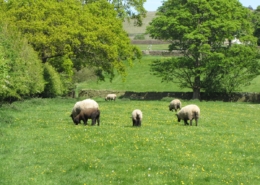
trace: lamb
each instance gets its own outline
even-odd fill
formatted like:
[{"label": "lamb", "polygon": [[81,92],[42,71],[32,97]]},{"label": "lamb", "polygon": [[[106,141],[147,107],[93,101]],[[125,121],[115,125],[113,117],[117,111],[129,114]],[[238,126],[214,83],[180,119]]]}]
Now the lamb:
[{"label": "lamb", "polygon": [[190,120],[190,126],[192,126],[192,121],[194,118],[196,122],[196,126],[198,125],[198,121],[200,114],[200,109],[197,105],[191,104],[192,105],[188,105],[182,108],[176,115],[178,119],[178,123],[179,122],[183,119],[184,121],[184,125],[188,125],[187,119],[188,120]]},{"label": "lamb", "polygon": [[141,126],[141,124],[143,116],[141,110],[137,109],[136,109],[132,112],[132,116],[133,126]]},{"label": "lamb", "polygon": [[[76,124],[74,120],[76,117],[77,116],[82,112],[80,111],[86,110],[91,111],[87,109],[91,109],[94,112],[96,112],[97,109],[99,109],[99,106],[96,101],[95,101],[91,99],[85,99],[87,100],[80,101],[75,104],[72,110],[72,112],[70,116],[75,124]],[[87,115],[91,115],[89,112]],[[82,114],[80,117],[82,118]],[[82,113],[83,115],[85,114],[83,113]],[[78,124],[80,122],[79,120]],[[77,120],[76,121],[77,123]]]},{"label": "lamb", "polygon": [[114,100],[115,102],[117,95],[115,94],[108,94],[105,99],[106,101],[109,100]]},{"label": "lamb", "polygon": [[88,119],[92,119],[92,125],[95,125],[97,120],[98,124],[99,127],[100,123],[100,110],[97,108],[90,108],[86,109],[81,110],[81,112],[75,117],[74,117],[73,121],[77,126],[81,121],[82,119],[84,123],[84,125],[88,125],[87,124]]},{"label": "lamb", "polygon": [[177,109],[181,109],[181,101],[179,99],[175,99],[171,101],[169,106],[169,110],[172,111],[173,111],[174,108],[175,112],[177,112]]}]

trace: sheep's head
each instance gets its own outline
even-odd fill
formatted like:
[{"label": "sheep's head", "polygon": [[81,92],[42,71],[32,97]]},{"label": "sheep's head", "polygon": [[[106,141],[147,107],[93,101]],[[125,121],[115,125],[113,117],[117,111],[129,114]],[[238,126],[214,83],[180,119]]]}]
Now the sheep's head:
[{"label": "sheep's head", "polygon": [[75,125],[76,123],[76,126],[79,122],[79,116],[77,116],[73,118],[73,114],[70,115],[70,116],[72,119]]}]

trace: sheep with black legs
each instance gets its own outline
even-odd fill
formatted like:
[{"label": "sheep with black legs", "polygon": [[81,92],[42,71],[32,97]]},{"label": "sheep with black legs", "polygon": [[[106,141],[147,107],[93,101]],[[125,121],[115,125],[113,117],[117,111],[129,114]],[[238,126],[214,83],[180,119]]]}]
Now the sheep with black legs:
[{"label": "sheep with black legs", "polygon": [[132,112],[132,118],[133,126],[141,126],[141,122],[142,122],[143,115],[141,111],[142,110],[136,109]]},{"label": "sheep with black legs", "polygon": [[106,101],[109,100],[114,100],[115,102],[117,95],[115,94],[108,94],[105,99]]},{"label": "sheep with black legs", "polygon": [[192,105],[188,105],[182,108],[181,109],[176,115],[178,119],[178,123],[179,122],[182,120],[184,120],[184,125],[188,125],[188,122],[186,121],[190,120],[190,126],[192,126],[192,120],[195,119],[196,123],[196,127],[198,124],[198,120],[200,116],[200,109],[197,105],[191,104]]},{"label": "sheep with black legs", "polygon": [[171,101],[169,106],[169,110],[172,111],[173,111],[174,108],[175,112],[177,112],[177,109],[181,109],[181,101],[179,99],[175,99]]},{"label": "sheep with black legs", "polygon": [[99,121],[99,116],[100,114],[99,107],[98,103],[94,100],[90,99],[87,99],[82,101],[76,102],[76,103],[73,108],[72,111],[71,115],[70,115],[73,121],[76,125],[82,120],[83,120],[86,125],[87,123],[87,119],[85,118],[92,119],[92,123],[93,121],[92,117],[93,119],[94,117],[94,121],[98,119],[98,123]]}]

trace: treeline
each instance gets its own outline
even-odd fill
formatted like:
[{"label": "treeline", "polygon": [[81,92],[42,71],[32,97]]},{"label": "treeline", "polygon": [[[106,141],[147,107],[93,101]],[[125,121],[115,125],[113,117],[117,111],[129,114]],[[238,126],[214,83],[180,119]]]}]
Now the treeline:
[{"label": "treeline", "polygon": [[[116,70],[123,78],[126,74],[124,61],[128,61],[130,65],[137,59],[141,59],[141,51],[136,47],[132,45],[122,25],[122,18],[127,17],[124,7],[115,9],[115,5],[105,0],[92,1],[70,0],[59,1],[53,0],[48,1],[42,0],[35,1],[27,0],[9,0],[0,2],[0,100],[14,100],[32,96],[53,97],[67,94],[73,87],[73,75],[75,71],[87,68],[93,72],[102,81],[106,77],[112,79]],[[141,15],[135,17],[139,25],[140,19],[145,10],[139,9]],[[137,6],[139,4],[132,4],[130,0],[127,2],[131,5]]]}]

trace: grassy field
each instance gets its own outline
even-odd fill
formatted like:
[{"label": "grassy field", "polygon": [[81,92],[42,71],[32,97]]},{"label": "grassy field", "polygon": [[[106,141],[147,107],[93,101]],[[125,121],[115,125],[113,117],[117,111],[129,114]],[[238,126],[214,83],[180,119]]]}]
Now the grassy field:
[{"label": "grassy field", "polygon": [[135,45],[141,49],[139,50],[168,50],[168,44],[157,44],[151,45],[145,44],[141,44],[139,45]]},{"label": "grassy field", "polygon": [[[237,184],[241,185],[252,184],[259,184],[260,180],[259,133],[259,114],[260,108],[258,104],[213,102],[183,101],[184,105],[195,103],[201,108],[201,115],[198,126],[184,126],[182,122],[177,122],[175,115],[167,109],[170,99],[163,101],[129,101],[118,100],[114,102],[107,102],[102,99],[96,99],[100,106],[101,114],[101,126],[87,126],[81,125],[75,126],[69,116],[76,99],[33,99],[22,102],[16,102],[10,105],[3,105],[0,109],[0,185],[14,184],[18,185],[53,184],[71,185],[98,184],[190,184],[215,184]],[[136,108],[140,108],[143,112],[144,117],[142,127],[133,129],[130,117],[131,111]]]},{"label": "grassy field", "polygon": [[[152,12],[147,12],[146,18],[143,19],[143,25],[140,27],[134,26],[134,22],[133,21],[127,22],[129,21],[125,21],[123,24],[123,27],[129,35],[131,37],[129,38],[134,38],[134,36],[138,34],[142,34],[146,32],[146,28],[155,16],[156,12],[150,11]],[[145,37],[148,39],[148,36]]]},{"label": "grassy field", "polygon": [[116,90],[135,91],[139,92],[152,91],[185,91],[185,90],[189,91],[189,89],[181,89],[176,85],[172,83],[161,83],[161,79],[155,76],[151,75],[150,70],[150,66],[151,62],[157,58],[159,57],[149,56],[145,56],[140,62],[136,62],[133,66],[127,66],[127,76],[124,82],[121,77],[117,75],[113,80],[112,83],[108,80],[104,82],[88,81],[78,84],[78,90],[83,89],[109,90]]},{"label": "grassy field", "polygon": [[[82,89],[110,90],[132,91],[141,92],[153,91],[160,92],[191,92],[192,90],[187,88],[185,89],[178,87],[178,84],[170,83],[172,82],[166,83],[167,82],[161,83],[161,79],[151,74],[150,69],[150,65],[153,60],[165,58],[161,56],[144,56],[140,62],[136,62],[133,66],[127,66],[127,76],[124,82],[120,76],[116,75],[113,81],[106,80],[105,82],[101,82],[97,83],[96,81],[86,81],[82,83],[79,83],[77,87],[78,91]],[[251,85],[242,88],[241,92],[260,92],[260,76],[251,82]]]}]

